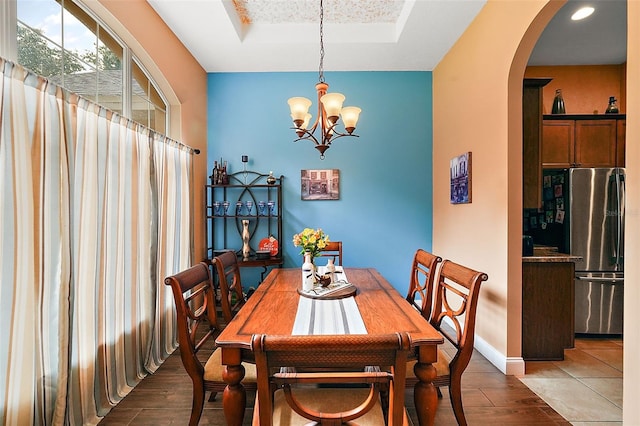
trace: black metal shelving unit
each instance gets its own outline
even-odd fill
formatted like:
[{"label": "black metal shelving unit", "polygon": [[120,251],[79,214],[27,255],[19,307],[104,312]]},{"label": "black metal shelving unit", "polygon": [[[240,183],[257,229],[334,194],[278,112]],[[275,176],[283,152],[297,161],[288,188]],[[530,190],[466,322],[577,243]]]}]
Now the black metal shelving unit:
[{"label": "black metal shelving unit", "polygon": [[[241,171],[228,175],[228,183],[222,184],[214,184],[213,173],[209,178],[210,183],[205,186],[207,246],[206,255],[210,259],[225,251],[232,250],[236,252],[240,267],[262,267],[261,280],[269,267],[281,267],[283,263],[282,246],[282,185],[284,176],[270,177],[276,181],[268,184],[270,175],[253,171]],[[257,258],[256,251],[261,240],[271,236],[278,241],[278,249],[276,254],[271,255],[267,258]],[[249,220],[250,246],[251,250],[249,258],[244,258],[242,252],[242,242],[243,220]],[[251,210],[247,206],[247,200],[253,203]],[[243,203],[237,208],[237,202]],[[260,207],[264,202],[264,210]],[[269,203],[274,203],[272,208]]]}]

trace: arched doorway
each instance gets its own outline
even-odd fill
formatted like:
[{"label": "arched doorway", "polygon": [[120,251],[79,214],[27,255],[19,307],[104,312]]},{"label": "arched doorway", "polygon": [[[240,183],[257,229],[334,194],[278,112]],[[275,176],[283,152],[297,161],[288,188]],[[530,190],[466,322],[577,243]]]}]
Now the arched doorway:
[{"label": "arched doorway", "polygon": [[[633,371],[626,368],[633,365],[630,361],[629,363],[625,363],[625,374],[624,381],[626,385],[624,388],[625,405],[624,418],[628,421],[637,419],[638,414],[635,405],[630,404],[631,398],[629,395],[630,392],[637,392],[631,389],[632,377],[638,377],[638,371]],[[626,89],[626,75],[629,75],[625,64],[621,68],[623,69],[621,73],[622,89],[621,97],[629,96],[630,99],[625,99],[628,105],[637,105],[638,100],[632,99],[633,93],[634,93],[630,87]],[[633,321],[637,320],[635,312],[631,312],[628,308],[631,304],[629,303],[631,295],[626,292],[626,286],[625,289],[625,304],[627,308],[625,311],[625,322]],[[511,71],[515,71],[521,64],[522,56],[527,56],[526,53],[527,48],[523,49],[519,49],[514,58],[514,66]],[[625,336],[625,358],[629,361],[631,352],[629,348],[632,344],[637,350],[638,343],[637,336],[632,336],[633,342],[629,345]],[[578,111],[574,113],[587,114],[602,114],[606,106],[606,97],[603,101],[604,105],[596,113],[597,107],[592,110]],[[637,166],[631,151],[628,150],[627,157],[630,161],[626,166],[632,170]],[[634,246],[637,246],[637,241],[633,241],[629,236],[635,235],[630,230],[634,225],[627,223],[627,228],[626,232],[627,238]],[[631,12],[633,8],[629,7],[628,27],[632,29],[632,21],[638,19],[637,10],[635,17]],[[548,109],[546,113],[549,113],[552,97],[546,96],[545,99],[545,105]],[[523,39],[523,41],[527,40],[529,36],[533,36],[537,30],[533,32],[529,30]],[[638,59],[633,57],[633,53],[629,53],[628,56],[630,63]],[[540,23],[540,16],[538,16],[531,26],[535,28],[535,24]],[[629,31],[626,36],[631,45],[631,31]],[[550,69],[548,67],[545,76],[548,77],[553,77],[553,75],[547,71]],[[586,91],[590,89],[584,86],[584,81],[582,84],[582,91]],[[567,6],[576,4],[578,2],[570,2]],[[635,184],[637,187],[637,182],[629,183],[628,186]],[[629,44],[629,52],[632,52],[632,46]],[[628,271],[632,274],[637,271],[637,267],[634,271]],[[550,4],[546,6],[545,11],[549,8]],[[637,219],[634,227],[637,229]],[[548,89],[550,90],[554,90],[555,86]],[[526,73],[523,77],[530,77]],[[622,393],[620,390],[620,398],[622,398]],[[631,140],[628,135],[626,140]],[[629,198],[627,202],[632,201]],[[631,148],[632,152],[635,148]],[[627,193],[629,193],[629,189],[627,189]],[[625,269],[625,273],[627,273],[627,269]],[[635,288],[631,290],[635,292]],[[559,40],[560,44],[563,41]],[[627,274],[627,279],[630,277]],[[587,69],[586,72],[591,71]],[[637,161],[637,154],[635,158]],[[541,74],[537,74],[538,77]],[[515,77],[513,74],[511,77]],[[626,112],[626,109],[622,112]],[[631,262],[627,262],[628,265]],[[635,319],[631,319],[632,316]],[[637,393],[635,397],[637,399]],[[631,413],[635,411],[635,414]]]}]

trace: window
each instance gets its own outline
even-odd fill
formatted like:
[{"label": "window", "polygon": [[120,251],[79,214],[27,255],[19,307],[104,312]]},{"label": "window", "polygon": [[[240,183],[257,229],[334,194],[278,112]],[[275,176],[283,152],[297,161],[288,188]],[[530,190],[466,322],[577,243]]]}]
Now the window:
[{"label": "window", "polygon": [[136,61],[132,61],[132,119],[135,121],[166,135],[165,123],[167,118],[166,109],[166,104],[163,100],[160,94],[150,80]]},{"label": "window", "polygon": [[15,0],[17,4],[17,62],[23,66],[65,88],[165,135],[168,121],[166,101],[144,69],[131,54],[127,47],[86,9],[72,0]]}]

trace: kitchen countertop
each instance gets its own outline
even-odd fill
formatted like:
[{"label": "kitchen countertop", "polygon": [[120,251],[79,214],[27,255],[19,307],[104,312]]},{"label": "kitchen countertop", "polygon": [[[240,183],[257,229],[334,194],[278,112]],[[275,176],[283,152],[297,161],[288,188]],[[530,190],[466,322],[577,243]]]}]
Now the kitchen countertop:
[{"label": "kitchen countertop", "polygon": [[582,256],[574,256],[569,254],[563,253],[559,253],[557,247],[539,246],[534,246],[534,256],[523,256],[522,259],[523,262],[534,263],[534,262],[541,263],[552,263],[573,262],[577,261],[582,260]]}]

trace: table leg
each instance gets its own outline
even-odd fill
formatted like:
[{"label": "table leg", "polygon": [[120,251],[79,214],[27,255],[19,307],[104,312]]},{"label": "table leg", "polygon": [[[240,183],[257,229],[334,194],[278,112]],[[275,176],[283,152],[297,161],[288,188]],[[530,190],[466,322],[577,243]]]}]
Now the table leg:
[{"label": "table leg", "polygon": [[246,407],[246,391],[241,382],[245,374],[245,368],[240,364],[238,365],[226,365],[223,374],[223,379],[227,384],[223,394],[223,411],[228,425],[235,426],[242,426]]},{"label": "table leg", "polygon": [[437,375],[435,367],[430,363],[423,363],[417,362],[414,366],[414,373],[419,380],[416,384],[414,390],[414,402],[419,424],[430,426],[435,424],[435,416],[438,404],[437,390],[433,382]]}]

